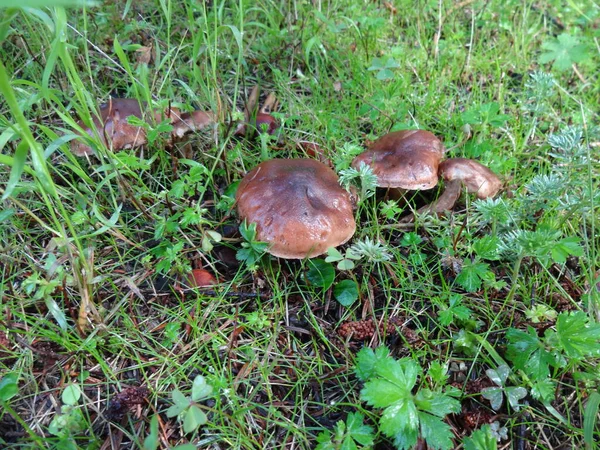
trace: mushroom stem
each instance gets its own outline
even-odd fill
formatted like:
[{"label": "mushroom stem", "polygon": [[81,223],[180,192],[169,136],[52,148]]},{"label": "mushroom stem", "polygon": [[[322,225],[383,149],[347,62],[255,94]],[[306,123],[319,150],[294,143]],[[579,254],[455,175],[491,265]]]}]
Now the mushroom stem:
[{"label": "mushroom stem", "polygon": [[460,180],[454,180],[446,182],[444,191],[436,201],[422,207],[415,212],[417,213],[411,213],[400,220],[401,223],[409,223],[414,221],[416,215],[422,215],[430,213],[438,214],[452,209],[460,196],[461,192],[462,184]]}]

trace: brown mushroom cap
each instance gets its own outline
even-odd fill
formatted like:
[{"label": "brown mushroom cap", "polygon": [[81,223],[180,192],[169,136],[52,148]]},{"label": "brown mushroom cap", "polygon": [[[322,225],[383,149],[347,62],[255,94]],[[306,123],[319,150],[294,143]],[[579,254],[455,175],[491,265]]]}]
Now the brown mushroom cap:
[{"label": "brown mushroom cap", "polygon": [[466,187],[468,192],[476,194],[478,198],[482,199],[495,196],[499,192],[502,187],[502,183],[498,176],[487,167],[474,160],[463,158],[451,158],[442,162],[439,167],[439,173],[447,183],[458,179]]},{"label": "brown mushroom cap", "polygon": [[[186,133],[200,129],[214,123],[214,117],[211,112],[195,111],[188,113],[180,113],[179,109],[174,107],[169,108],[163,113],[157,110],[148,111],[146,104],[135,99],[121,98],[112,98],[106,103],[99,107],[100,117],[94,116],[93,121],[94,129],[89,128],[80,120],[79,125],[91,137],[99,135],[103,143],[114,150],[118,150],[139,147],[147,142],[146,131],[143,127],[134,126],[128,123],[127,118],[132,115],[148,122],[154,121],[159,123],[164,117],[168,117],[174,126],[173,136],[181,137]],[[92,148],[83,140],[72,140],[71,145],[71,152],[77,156],[83,156],[93,154]]]},{"label": "brown mushroom cap", "polygon": [[256,223],[257,239],[270,244],[269,252],[277,257],[293,259],[311,258],[325,253],[328,248],[343,244],[351,238],[356,228],[350,194],[339,185],[338,177],[333,170],[318,161],[309,159],[273,159],[261,163],[247,174],[239,184],[236,195],[239,217],[249,223]]},{"label": "brown mushroom cap", "polygon": [[382,187],[397,188],[412,190],[421,190],[430,189],[436,186],[438,181],[438,166],[444,152],[444,147],[441,141],[433,134],[424,130],[404,130],[390,133],[383,136],[373,143],[368,150],[357,156],[352,163],[353,168],[358,168],[361,162],[371,166],[378,179],[378,186]]}]

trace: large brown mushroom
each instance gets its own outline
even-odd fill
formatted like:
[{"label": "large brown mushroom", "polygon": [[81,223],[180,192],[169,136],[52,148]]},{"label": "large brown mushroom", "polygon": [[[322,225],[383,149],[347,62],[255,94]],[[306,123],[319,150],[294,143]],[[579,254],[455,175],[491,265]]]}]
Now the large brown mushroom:
[{"label": "large brown mushroom", "polygon": [[[188,113],[182,113],[176,108],[172,107],[164,111],[148,110],[146,104],[135,99],[121,98],[111,98],[108,102],[100,106],[100,116],[93,117],[93,128],[89,128],[80,120],[79,125],[88,136],[94,137],[98,135],[104,144],[113,150],[118,150],[139,147],[147,142],[146,130],[142,127],[129,124],[127,120],[128,116],[134,116],[150,123],[159,122],[164,118],[168,118],[173,126],[172,135],[181,138],[184,134],[204,128],[214,123],[214,116],[211,112],[195,111]],[[92,148],[84,138],[71,141],[71,152],[78,156],[83,156],[93,154]]]},{"label": "large brown mushroom", "polygon": [[333,170],[318,161],[309,159],[273,159],[261,163],[247,174],[239,184],[236,196],[238,212],[241,219],[256,224],[257,239],[269,243],[269,252],[277,257],[293,259],[311,258],[325,253],[328,248],[340,245],[348,241],[354,233],[356,226],[353,213],[353,205],[350,194],[339,185],[338,177]]},{"label": "large brown mushroom", "polygon": [[378,187],[399,188],[410,190],[426,190],[435,187],[438,182],[438,167],[445,150],[441,141],[433,134],[424,130],[405,130],[388,133],[377,140],[364,152],[356,157],[352,163],[353,168],[358,168],[362,162],[372,167],[374,174],[378,177]]}]

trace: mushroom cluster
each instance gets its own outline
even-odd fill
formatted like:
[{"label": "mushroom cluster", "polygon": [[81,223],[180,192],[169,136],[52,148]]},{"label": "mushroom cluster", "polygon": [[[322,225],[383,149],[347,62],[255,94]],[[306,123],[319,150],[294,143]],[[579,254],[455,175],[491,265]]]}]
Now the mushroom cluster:
[{"label": "mushroom cluster", "polygon": [[[100,116],[93,117],[93,127],[88,127],[81,120],[78,124],[83,131],[83,135],[87,135],[93,138],[98,135],[105,146],[114,150],[134,148],[144,145],[147,141],[146,128],[130,124],[127,119],[131,115],[150,123],[158,123],[164,118],[168,118],[173,128],[170,135],[179,138],[188,133],[210,126],[215,120],[214,115],[210,112],[198,110],[186,113],[181,113],[178,108],[170,107],[166,111],[154,110],[149,111],[146,104],[135,99],[121,98],[112,98],[106,103],[101,105],[99,109]],[[93,155],[93,149],[86,140],[82,139],[71,140],[71,152],[77,156]]]},{"label": "mushroom cluster", "polygon": [[[433,134],[424,130],[404,130],[386,134],[374,142],[369,149],[357,156],[351,164],[357,169],[361,164],[369,164],[377,178],[379,187],[398,188],[409,190],[427,190],[436,186],[440,177],[445,181],[445,190],[437,201],[420,209],[419,214],[427,211],[439,213],[451,209],[459,198],[462,186],[466,186],[468,192],[476,194],[480,199],[496,196],[502,186],[501,180],[488,168],[473,160],[462,158],[453,158],[442,161],[445,149],[441,141]],[[413,214],[403,219],[408,222],[413,219]]]}]

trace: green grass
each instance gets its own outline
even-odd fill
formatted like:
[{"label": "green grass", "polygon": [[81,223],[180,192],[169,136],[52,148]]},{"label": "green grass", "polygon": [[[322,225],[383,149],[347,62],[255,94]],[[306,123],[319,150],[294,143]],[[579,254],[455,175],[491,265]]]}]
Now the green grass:
[{"label": "green grass", "polygon": [[[0,24],[0,169],[2,202],[0,212],[0,310],[0,448],[135,448],[174,447],[191,442],[197,448],[316,448],[318,435],[358,412],[372,428],[377,448],[394,448],[394,441],[379,426],[383,408],[369,406],[361,392],[365,382],[355,374],[356,354],[364,346],[388,345],[394,358],[410,358],[420,365],[418,392],[455,389],[462,410],[443,419],[452,431],[454,449],[485,423],[507,428],[498,448],[597,448],[598,418],[600,315],[598,212],[600,87],[598,83],[600,6],[592,1],[470,1],[392,1],[396,14],[379,2],[343,0],[328,2],[222,1],[208,2],[116,1],[80,9],[51,8],[20,11]],[[383,192],[359,202],[356,233],[344,249],[369,239],[382,243],[390,260],[365,257],[351,270],[336,270],[332,288],[323,289],[307,280],[308,262],[265,257],[252,268],[234,258],[242,244],[229,187],[262,160],[262,142],[232,135],[253,85],[261,85],[261,103],[270,91],[279,99],[280,136],[266,142],[271,157],[307,157],[298,141],[319,144],[338,172],[348,167],[354,153],[388,131],[420,127],[441,137],[451,156],[473,157],[491,168],[505,180],[505,188],[494,203],[464,196],[453,212],[442,217],[421,217],[410,227],[398,223],[399,217],[435,198],[443,187],[399,200],[391,217],[386,216]],[[141,149],[114,153],[102,147],[93,158],[77,158],[68,151],[79,117],[90,122],[97,105],[111,97],[135,97],[161,107],[211,110],[219,117],[216,132],[200,132],[171,147],[166,135]],[[214,394],[198,402],[208,421],[187,435],[178,419],[166,417],[175,389],[189,395],[196,375],[204,375]],[[480,392],[492,384],[485,371],[506,364],[512,369],[505,386],[524,387],[529,392],[518,411],[504,403],[496,412]],[[521,364],[512,352],[516,330],[530,333],[552,359],[547,373]],[[346,338],[338,332],[343,323],[362,320],[375,321],[382,327],[364,342]],[[208,269],[220,282],[211,290],[186,288],[191,267]],[[335,301],[334,287],[342,280],[357,281],[359,298],[348,308]],[[201,248],[207,230],[224,236],[209,252]],[[449,369],[447,381],[427,373],[434,361]],[[83,394],[75,400],[62,397],[67,387],[77,383]],[[138,61],[139,49],[152,49],[148,65]],[[184,196],[172,189],[177,180],[184,180]]]}]

